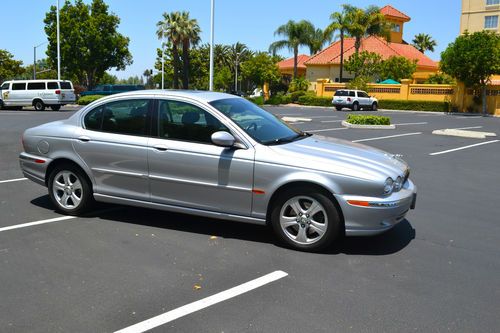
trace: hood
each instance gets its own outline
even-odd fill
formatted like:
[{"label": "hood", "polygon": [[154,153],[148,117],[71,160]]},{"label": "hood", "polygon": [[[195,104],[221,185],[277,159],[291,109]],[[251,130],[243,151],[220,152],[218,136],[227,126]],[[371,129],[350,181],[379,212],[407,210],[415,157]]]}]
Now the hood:
[{"label": "hood", "polygon": [[388,177],[395,179],[399,176],[403,177],[408,168],[407,163],[394,155],[372,147],[344,140],[314,135],[310,137],[287,144],[272,146],[268,146],[274,153],[280,156],[279,160],[283,163],[290,164],[295,166],[343,175],[357,178],[372,179],[380,178],[384,180]]}]

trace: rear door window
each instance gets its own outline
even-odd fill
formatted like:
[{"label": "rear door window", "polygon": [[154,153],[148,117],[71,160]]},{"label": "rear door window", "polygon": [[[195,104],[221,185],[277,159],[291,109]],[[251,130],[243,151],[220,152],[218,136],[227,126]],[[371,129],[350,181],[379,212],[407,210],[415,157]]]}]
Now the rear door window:
[{"label": "rear door window", "polygon": [[120,134],[144,136],[148,134],[149,124],[148,118],[149,112],[150,100],[135,99],[133,100],[124,100],[103,105],[102,126],[102,131],[107,132]]},{"label": "rear door window", "polygon": [[13,83],[12,86],[12,90],[26,90],[26,83]]},{"label": "rear door window", "polygon": [[361,97],[366,98],[370,97],[364,92],[358,92],[358,96]]},{"label": "rear door window", "polygon": [[72,88],[72,86],[70,82],[60,82],[61,89],[66,89],[71,90]]},{"label": "rear door window", "polygon": [[45,82],[29,82],[28,85],[28,90],[45,90]]},{"label": "rear door window", "polygon": [[47,89],[52,90],[59,89],[59,86],[57,82],[47,82]]},{"label": "rear door window", "polygon": [[349,96],[352,97],[356,97],[355,91],[349,91]]}]

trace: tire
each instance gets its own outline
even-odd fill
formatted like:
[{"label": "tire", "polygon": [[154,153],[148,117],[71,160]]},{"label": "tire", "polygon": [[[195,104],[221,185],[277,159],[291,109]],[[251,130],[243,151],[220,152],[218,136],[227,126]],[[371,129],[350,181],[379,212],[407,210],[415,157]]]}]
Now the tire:
[{"label": "tire", "polygon": [[92,187],[88,179],[81,169],[74,165],[70,164],[60,164],[53,169],[49,177],[48,184],[49,195],[56,209],[61,212],[68,215],[80,215],[90,209],[94,202]]},{"label": "tire", "polygon": [[4,104],[2,100],[0,100],[0,110],[4,108]]},{"label": "tire", "polygon": [[352,111],[359,111],[360,107],[359,109],[359,104],[358,102],[354,102],[352,107]]},{"label": "tire", "polygon": [[371,107],[372,112],[373,111],[377,111],[378,109],[378,104],[375,102],[374,102]]},{"label": "tire", "polygon": [[[324,249],[329,246],[339,237],[341,224],[339,212],[330,198],[314,189],[305,187],[307,188],[298,188],[289,190],[279,195],[272,208],[271,215],[271,225],[277,237],[282,243],[291,248],[302,251],[315,252]],[[310,213],[311,206],[317,208],[313,208],[313,214]]]},{"label": "tire", "polygon": [[45,109],[45,103],[44,105],[43,101],[39,100],[35,100],[33,103],[33,105],[36,111],[44,111]]},{"label": "tire", "polygon": [[54,111],[58,111],[62,108],[61,107],[60,105],[55,105],[51,106],[51,109]]},{"label": "tire", "polygon": [[342,109],[342,107],[336,107],[334,108],[338,111],[341,111]]}]

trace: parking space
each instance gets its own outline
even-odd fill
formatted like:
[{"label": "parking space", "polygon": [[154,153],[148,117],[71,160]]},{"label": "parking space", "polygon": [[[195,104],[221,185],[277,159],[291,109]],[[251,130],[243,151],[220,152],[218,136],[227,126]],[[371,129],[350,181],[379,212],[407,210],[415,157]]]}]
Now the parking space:
[{"label": "parking space", "polygon": [[[129,207],[100,205],[86,217],[66,218],[54,211],[45,188],[23,179],[18,166],[21,133],[26,128],[49,121],[67,118],[73,112],[0,111],[0,332],[111,332],[129,328],[129,332],[139,332],[148,327],[154,332],[274,332],[351,331],[355,332],[452,331],[462,332],[495,331],[500,307],[500,225],[498,217],[500,142],[477,145],[497,138],[475,139],[432,135],[433,129],[462,128],[500,133],[500,119],[415,112],[357,112],[390,116],[396,130],[373,130],[345,129],[340,123],[350,113],[321,108],[268,107],[269,112],[282,116],[310,118],[293,126],[316,134],[354,141],[403,155],[412,168],[411,175],[418,187],[417,209],[394,229],[380,236],[347,238],[324,253],[318,254],[296,252],[279,246],[268,229],[264,227]],[[157,316],[152,326],[133,326]],[[207,302],[195,303],[212,296]]]}]

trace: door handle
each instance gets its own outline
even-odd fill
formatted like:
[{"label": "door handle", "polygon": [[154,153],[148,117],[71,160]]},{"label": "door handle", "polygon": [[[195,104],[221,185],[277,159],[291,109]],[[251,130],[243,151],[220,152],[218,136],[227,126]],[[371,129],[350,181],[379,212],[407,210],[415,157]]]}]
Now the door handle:
[{"label": "door handle", "polygon": [[154,145],[153,148],[159,151],[166,151],[169,149],[166,146],[162,145]]},{"label": "door handle", "polygon": [[91,140],[90,137],[85,136],[82,136],[78,137],[78,140],[84,142],[89,142]]}]

